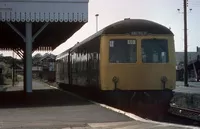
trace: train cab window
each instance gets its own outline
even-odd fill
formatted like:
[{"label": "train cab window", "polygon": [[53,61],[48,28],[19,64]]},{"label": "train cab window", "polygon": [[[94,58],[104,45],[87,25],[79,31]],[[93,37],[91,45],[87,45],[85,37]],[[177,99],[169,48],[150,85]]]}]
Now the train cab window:
[{"label": "train cab window", "polygon": [[115,40],[110,40],[109,45],[109,59],[110,63],[136,63],[137,59],[137,49],[136,40],[132,39],[113,39]]},{"label": "train cab window", "polygon": [[167,63],[169,59],[168,56],[168,41],[164,39],[143,39],[142,42],[142,62],[145,63]]}]

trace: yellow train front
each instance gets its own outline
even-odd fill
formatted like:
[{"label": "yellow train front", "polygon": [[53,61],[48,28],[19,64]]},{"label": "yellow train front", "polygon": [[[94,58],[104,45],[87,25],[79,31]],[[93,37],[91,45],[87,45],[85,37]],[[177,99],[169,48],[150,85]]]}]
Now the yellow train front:
[{"label": "yellow train front", "polygon": [[100,58],[100,82],[101,90],[116,90],[114,89],[123,90],[158,90],[173,89],[175,85],[175,67],[173,38],[172,36],[158,35],[137,36],[125,35],[105,35],[101,37]]},{"label": "yellow train front", "polygon": [[[172,91],[175,87],[175,79],[176,75],[175,64],[175,59],[174,36],[170,30],[164,26],[151,21],[140,19],[126,19],[110,25],[76,45],[63,53],[67,53],[65,57],[58,56],[58,62],[62,62],[62,58],[67,58],[63,62],[68,72],[63,75],[63,79],[59,78],[56,81],[80,87],[86,87],[100,92],[106,100],[110,100],[110,103],[117,103],[121,106],[126,107],[136,106],[143,104],[143,106],[151,105],[163,108],[168,104],[172,96]],[[59,66],[57,71],[62,71]],[[57,75],[59,75],[64,73],[57,72]]]}]

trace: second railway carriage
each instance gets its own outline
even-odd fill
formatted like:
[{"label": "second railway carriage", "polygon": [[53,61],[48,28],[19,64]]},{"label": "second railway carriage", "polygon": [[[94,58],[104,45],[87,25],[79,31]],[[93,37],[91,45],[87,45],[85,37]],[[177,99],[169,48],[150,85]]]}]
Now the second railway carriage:
[{"label": "second railway carriage", "polygon": [[[108,26],[69,49],[57,56],[57,82],[68,84],[81,87],[90,87],[106,93],[106,95],[112,95],[114,90],[123,93],[124,96],[128,96],[128,100],[132,101],[136,93],[140,95],[140,99],[148,98],[149,103],[149,98],[153,99],[153,103],[160,101],[168,103],[170,99],[172,91],[175,87],[176,76],[175,57],[174,36],[171,30],[162,25],[149,20],[137,19],[124,19],[124,20],[114,23]],[[122,98],[121,94],[120,98]]]}]

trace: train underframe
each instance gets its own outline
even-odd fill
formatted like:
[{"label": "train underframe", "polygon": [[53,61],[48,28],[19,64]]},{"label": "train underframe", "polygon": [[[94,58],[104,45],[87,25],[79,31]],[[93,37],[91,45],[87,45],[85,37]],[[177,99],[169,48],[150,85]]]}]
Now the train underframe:
[{"label": "train underframe", "polygon": [[156,119],[161,119],[168,113],[169,105],[170,101],[173,96],[173,94],[172,90],[165,90],[159,91],[161,90],[149,91],[124,91],[117,90],[113,91],[105,91],[100,93],[104,99],[106,103],[119,109],[121,109],[125,111],[131,112],[142,117],[147,118],[153,119],[158,120]]},{"label": "train underframe", "polygon": [[104,91],[90,87],[84,87],[80,86],[72,85],[61,84],[61,88],[75,93],[97,102],[106,104],[113,107],[129,112],[133,113],[144,118],[150,118],[148,119],[158,120],[163,119],[163,118],[168,112],[170,101],[173,96],[173,91],[168,89],[164,90],[157,90],[137,91],[130,90],[124,91],[120,90]]}]

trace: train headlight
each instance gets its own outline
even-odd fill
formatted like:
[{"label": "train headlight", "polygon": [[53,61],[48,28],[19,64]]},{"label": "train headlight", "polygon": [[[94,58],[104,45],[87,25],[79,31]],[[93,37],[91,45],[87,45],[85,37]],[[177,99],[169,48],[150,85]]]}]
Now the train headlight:
[{"label": "train headlight", "polygon": [[116,83],[119,81],[119,78],[115,76],[112,78],[112,80],[115,84]]},{"label": "train headlight", "polygon": [[161,82],[166,83],[168,79],[167,78],[166,76],[162,76],[161,78]]},{"label": "train headlight", "polygon": [[115,76],[112,78],[112,82],[113,81],[115,88],[116,91],[117,89],[117,84],[119,80],[119,78]]}]

